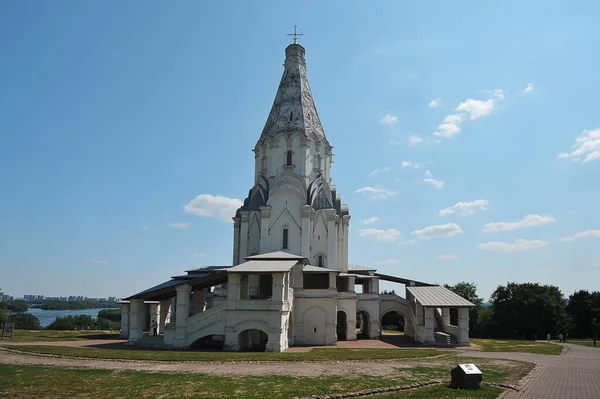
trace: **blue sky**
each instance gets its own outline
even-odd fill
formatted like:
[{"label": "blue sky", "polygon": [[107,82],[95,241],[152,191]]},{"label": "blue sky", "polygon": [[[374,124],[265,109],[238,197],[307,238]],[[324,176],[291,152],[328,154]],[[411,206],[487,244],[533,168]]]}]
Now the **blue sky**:
[{"label": "blue sky", "polygon": [[600,290],[600,145],[598,16],[598,2],[518,1],[492,2],[190,2],[3,2],[0,6],[0,182],[0,287],[8,294],[127,296],[194,266],[231,264],[233,228],[225,213],[246,195],[253,182],[253,147],[262,130],[280,80],[288,32],[297,24],[306,50],[309,80],[326,134],[334,149],[333,180],[351,212],[350,262],[378,268],[382,272],[437,283],[475,282],[486,300],[498,284],[529,281],[558,285],[567,296],[577,289]]}]

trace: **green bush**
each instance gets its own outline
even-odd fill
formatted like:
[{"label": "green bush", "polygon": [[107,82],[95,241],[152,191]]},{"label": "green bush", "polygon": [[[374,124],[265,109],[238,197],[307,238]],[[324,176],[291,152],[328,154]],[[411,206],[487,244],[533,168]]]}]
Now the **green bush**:
[{"label": "green bush", "polygon": [[105,319],[113,322],[117,322],[120,323],[121,321],[121,309],[105,309],[98,312],[98,319]]},{"label": "green bush", "polygon": [[41,329],[40,322],[38,318],[31,314],[27,313],[23,313],[19,312],[14,314],[8,315],[8,322],[15,322],[15,329],[26,330],[34,330]]}]

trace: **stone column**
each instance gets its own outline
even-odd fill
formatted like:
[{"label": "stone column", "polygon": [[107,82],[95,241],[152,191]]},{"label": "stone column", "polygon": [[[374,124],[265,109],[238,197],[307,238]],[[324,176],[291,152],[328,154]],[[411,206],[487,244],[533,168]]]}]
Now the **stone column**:
[{"label": "stone column", "polygon": [[355,291],[355,278],[354,276],[350,276],[349,278],[348,276],[348,292],[350,292],[354,293]]},{"label": "stone column", "polygon": [[379,292],[379,279],[372,279],[371,282],[371,293],[376,294],[380,293]]},{"label": "stone column", "polygon": [[337,269],[337,227],[336,223],[338,218],[335,208],[326,210],[327,216],[327,223],[328,245],[328,252],[327,267],[333,269]]},{"label": "stone column", "polygon": [[130,316],[129,332],[129,336],[127,344],[132,345],[137,344],[143,335],[143,326],[145,317],[144,310],[144,303],[143,299],[132,299],[130,302],[130,308],[129,312]]},{"label": "stone column", "polygon": [[442,324],[445,325],[450,325],[450,310],[448,307],[444,307],[443,309],[442,307]]},{"label": "stone column", "polygon": [[160,314],[159,329],[159,333],[164,333],[164,330],[167,323],[169,323],[169,316],[171,304],[171,300],[170,299],[166,300],[160,301]]},{"label": "stone column", "polygon": [[128,338],[129,336],[129,313],[130,303],[122,303],[121,306],[122,304],[121,313],[122,311],[121,322],[120,337],[123,338]]},{"label": "stone column", "polygon": [[228,310],[235,310],[238,299],[240,299],[240,291],[241,273],[228,273],[228,299],[227,297],[228,303]]},{"label": "stone column", "polygon": [[247,211],[241,211],[240,224],[240,233],[239,256],[238,263],[244,263],[244,257],[248,256],[248,252],[247,245],[248,247],[249,212]]},{"label": "stone column", "polygon": [[341,271],[347,274],[348,270],[348,249],[349,227],[349,223],[351,216],[347,215],[342,216],[343,232],[343,237],[342,250],[340,255],[342,259],[341,264]]},{"label": "stone column", "polygon": [[170,301],[171,303],[171,308],[170,323],[174,325],[175,325],[176,321],[177,309],[177,300],[176,296],[174,297],[172,297]]},{"label": "stone column", "polygon": [[435,329],[434,308],[430,307],[424,307],[425,315],[425,335],[424,339],[426,344],[435,344]]},{"label": "stone column", "polygon": [[260,206],[261,217],[260,230],[260,252],[265,253],[269,252],[268,244],[269,232],[270,216],[271,206]]},{"label": "stone column", "polygon": [[284,296],[284,273],[272,273],[273,282],[272,285],[272,297],[270,306],[271,310],[278,310],[283,308]]},{"label": "stone column", "polygon": [[150,335],[151,337],[154,333],[152,326],[152,322],[153,320],[158,324],[160,317],[159,302],[149,303],[150,311],[149,336]]},{"label": "stone column", "polygon": [[183,284],[176,287],[177,296],[176,315],[176,325],[175,338],[172,346],[182,348],[186,347],[186,332],[187,320],[189,313],[189,307],[191,287],[189,284]]},{"label": "stone column", "polygon": [[232,265],[234,266],[239,264],[239,251],[240,229],[240,218],[238,217],[233,217],[234,225],[234,232],[233,253],[233,261]]},{"label": "stone column", "polygon": [[313,214],[313,208],[309,205],[302,205],[301,208],[301,218],[302,234],[301,255],[309,259],[310,264],[310,248],[311,222],[311,218]]},{"label": "stone column", "polygon": [[458,308],[458,320],[459,336],[457,337],[458,345],[463,345],[465,346],[470,345],[469,334],[469,308],[463,307],[465,308]]},{"label": "stone column", "polygon": [[205,293],[203,287],[193,291],[193,314],[197,314],[205,311],[206,307]]},{"label": "stone column", "polygon": [[335,273],[331,272],[330,274],[329,272],[329,289],[332,290],[337,290],[337,273]]}]

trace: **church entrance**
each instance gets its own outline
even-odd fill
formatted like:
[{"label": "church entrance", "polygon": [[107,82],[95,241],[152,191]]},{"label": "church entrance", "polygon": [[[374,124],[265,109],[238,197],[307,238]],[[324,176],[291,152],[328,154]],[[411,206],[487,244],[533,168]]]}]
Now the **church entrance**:
[{"label": "church entrance", "polygon": [[239,351],[244,351],[265,352],[268,340],[268,335],[264,332],[260,330],[256,329],[249,329],[243,331],[239,333],[238,338]]},{"label": "church entrance", "polygon": [[358,311],[356,317],[357,339],[368,339],[370,331],[370,319],[369,314],[365,311]]},{"label": "church entrance", "polygon": [[337,340],[339,341],[343,341],[347,340],[347,314],[343,311],[338,311],[337,314]]}]

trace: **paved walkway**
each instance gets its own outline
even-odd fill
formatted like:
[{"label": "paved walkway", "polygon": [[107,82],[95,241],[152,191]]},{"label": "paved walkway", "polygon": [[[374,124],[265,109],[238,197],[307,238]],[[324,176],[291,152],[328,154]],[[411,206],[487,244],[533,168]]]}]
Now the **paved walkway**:
[{"label": "paved walkway", "polygon": [[564,343],[565,349],[560,356],[530,354],[526,353],[501,353],[468,351],[464,356],[477,357],[527,361],[538,365],[537,369],[525,380],[521,391],[508,391],[500,398],[507,399],[596,399],[600,398],[600,349]]}]

